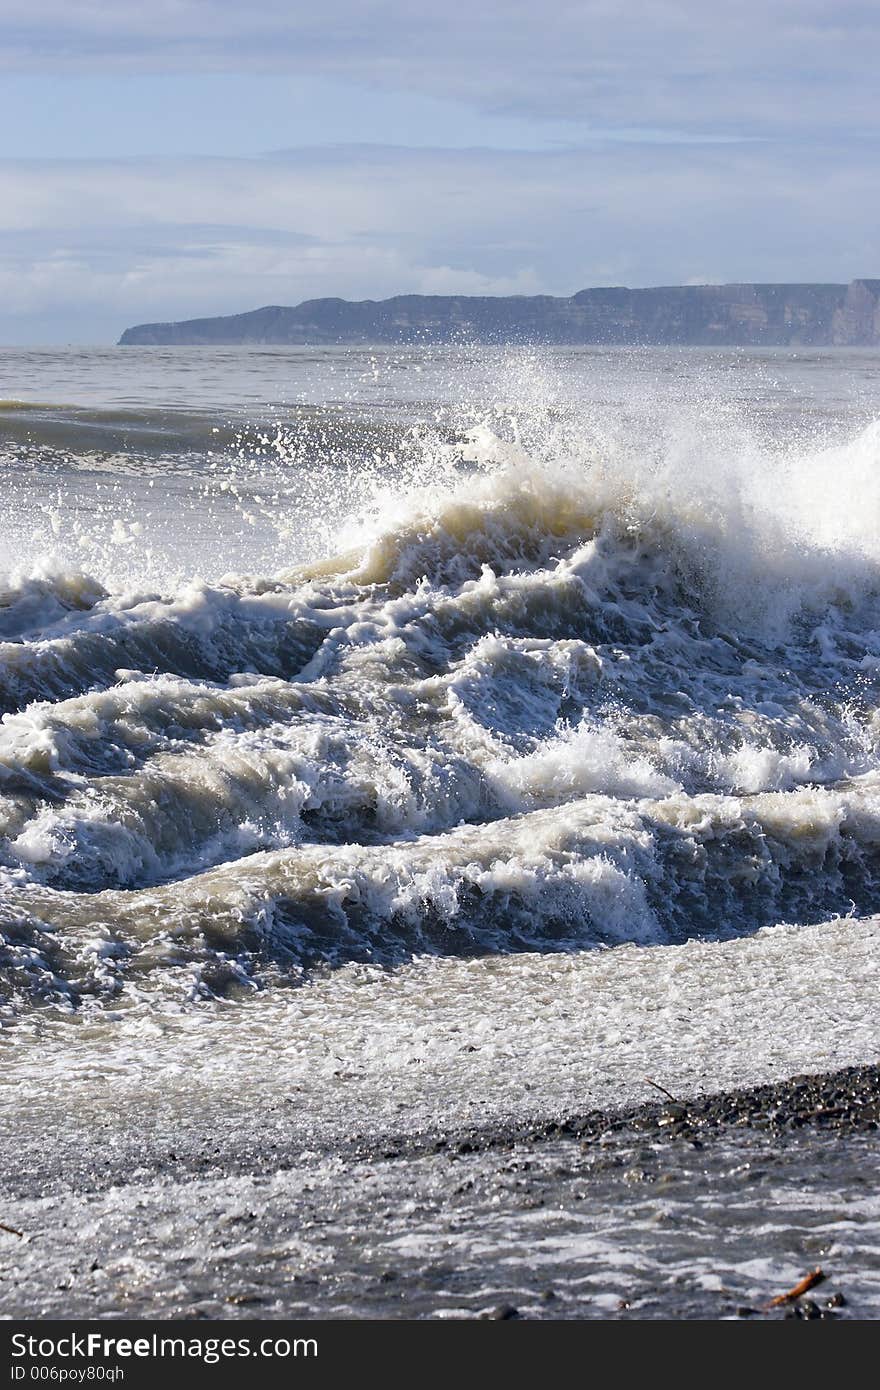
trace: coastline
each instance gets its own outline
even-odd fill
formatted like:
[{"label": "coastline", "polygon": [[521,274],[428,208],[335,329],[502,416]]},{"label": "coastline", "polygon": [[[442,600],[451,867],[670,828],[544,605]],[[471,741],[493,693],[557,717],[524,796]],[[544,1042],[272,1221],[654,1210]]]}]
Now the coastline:
[{"label": "coastline", "polygon": [[[0,1314],[5,1317],[313,1318],[398,1317],[684,1318],[880,1316],[880,1204],[874,1194],[880,1120],[880,1065],[873,1063],[710,1095],[524,1121],[359,1139],[322,1151],[303,1151],[299,1139],[261,1151],[248,1135],[227,1135],[221,1157],[215,1133],[194,1123],[177,1153],[140,1135],[140,1166],[73,1181],[53,1196],[20,1195],[8,1166],[2,1179],[2,1220],[23,1235],[2,1234]],[[823,1269],[822,1287],[768,1311],[768,1302],[817,1265]]]},{"label": "coastline", "polygon": [[125,1008],[58,1019],[33,1013],[5,1032],[8,1060],[0,1139],[0,1221],[24,1237],[0,1233],[0,1316],[34,1318],[475,1318],[513,1307],[521,1317],[723,1318],[754,1313],[819,1264],[848,1303],[830,1308],[811,1297],[806,1314],[880,1318],[880,1203],[876,1183],[880,1074],[876,1053],[876,982],[880,921],[870,917],[772,929],[727,941],[574,953],[419,959],[393,971],[351,965],[289,990],[271,989],[236,1004],[205,1002],[185,1008],[168,992]]}]

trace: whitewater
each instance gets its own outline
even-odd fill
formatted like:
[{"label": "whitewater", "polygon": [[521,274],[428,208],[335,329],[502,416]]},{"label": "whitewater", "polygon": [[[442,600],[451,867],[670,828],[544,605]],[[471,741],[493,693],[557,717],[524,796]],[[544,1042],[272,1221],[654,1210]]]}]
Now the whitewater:
[{"label": "whitewater", "polygon": [[[160,1181],[143,1154],[183,1150],[196,1134],[217,1137],[214,1186],[253,1182],[270,1149],[286,1145],[343,1203],[342,1141],[376,1142],[646,1101],[654,1079],[677,1098],[876,1061],[880,901],[880,358],[870,353],[784,352],[134,349],[1,354],[0,443],[0,1031],[24,1225],[79,1164],[88,1192],[113,1154],[108,1230]],[[189,1297],[172,1279],[161,1302],[155,1256],[140,1276],[160,1312]],[[880,1306],[880,1276],[854,1257],[867,1307]]]}]

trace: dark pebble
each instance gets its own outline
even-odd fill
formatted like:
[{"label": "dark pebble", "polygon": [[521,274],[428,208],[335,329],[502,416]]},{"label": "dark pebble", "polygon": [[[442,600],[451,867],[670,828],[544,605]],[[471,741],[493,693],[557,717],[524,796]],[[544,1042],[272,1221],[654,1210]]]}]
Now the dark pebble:
[{"label": "dark pebble", "polygon": [[822,1317],[822,1312],[817,1303],[811,1299],[801,1299],[785,1316],[789,1318],[812,1319],[817,1319]]}]

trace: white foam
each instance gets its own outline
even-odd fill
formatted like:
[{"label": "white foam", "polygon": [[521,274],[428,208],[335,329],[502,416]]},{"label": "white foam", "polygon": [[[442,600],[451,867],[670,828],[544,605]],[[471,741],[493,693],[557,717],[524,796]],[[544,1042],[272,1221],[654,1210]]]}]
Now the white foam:
[{"label": "white foam", "polygon": [[[187,961],[204,991],[220,958],[222,978],[263,981],[281,970],[372,955],[393,964],[420,950],[526,949],[749,932],[789,912],[807,915],[876,908],[877,742],[880,541],[864,520],[874,498],[878,428],[869,425],[828,449],[800,436],[771,440],[693,378],[685,391],[667,377],[635,411],[596,410],[536,359],[514,354],[504,365],[503,396],[517,405],[470,400],[406,432],[406,448],[345,462],[345,427],[334,444],[317,435],[310,465],[341,490],[313,499],[340,552],[275,574],[146,584],[138,570],[138,521],[117,508],[105,540],[130,581],[112,589],[52,570],[10,587],[0,687],[10,709],[0,728],[0,862],[7,876],[10,950],[53,991],[66,970],[72,991],[91,987],[93,925],[121,947],[113,993],[134,973]],[[284,512],[280,475],[310,459],[306,423],[294,435],[268,431],[239,477],[215,456],[210,469],[221,494]]]}]

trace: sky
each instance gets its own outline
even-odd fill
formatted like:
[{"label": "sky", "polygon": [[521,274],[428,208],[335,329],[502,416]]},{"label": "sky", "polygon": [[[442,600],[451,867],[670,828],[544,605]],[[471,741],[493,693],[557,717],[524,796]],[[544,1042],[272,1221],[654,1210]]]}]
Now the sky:
[{"label": "sky", "polygon": [[0,343],[112,343],[129,324],[235,312],[329,295],[376,299],[398,293],[569,294],[587,286],[680,284],[743,280],[836,281],[880,276],[877,81],[880,11],[875,1],[745,0],[720,7],[696,0],[450,0],[251,0],[0,0]]}]

